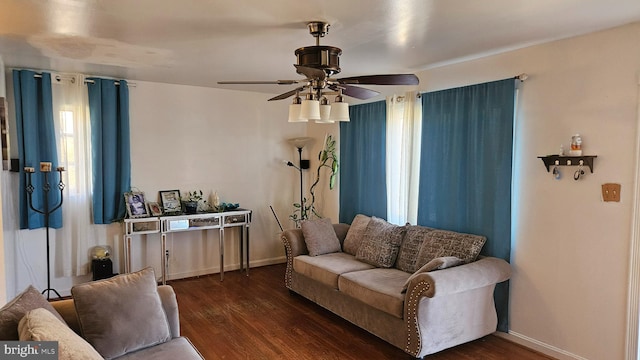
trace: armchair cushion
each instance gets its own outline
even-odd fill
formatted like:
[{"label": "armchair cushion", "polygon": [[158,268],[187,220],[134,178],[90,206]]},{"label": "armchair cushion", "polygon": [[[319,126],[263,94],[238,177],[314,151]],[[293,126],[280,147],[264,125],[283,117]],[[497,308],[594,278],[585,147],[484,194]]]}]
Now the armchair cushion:
[{"label": "armchair cushion", "polygon": [[327,218],[322,218],[322,219],[302,221],[301,226],[307,248],[310,256],[316,256],[330,253],[341,252],[341,245],[332,224],[331,219]]},{"label": "armchair cushion", "polygon": [[19,341],[58,341],[58,360],[64,360],[82,359],[85,360],[103,360],[103,358],[93,347],[61,321],[49,311],[42,308],[38,308],[28,312],[19,322]]},{"label": "armchair cushion", "polygon": [[39,291],[30,285],[22,292],[15,297],[15,298],[0,309],[0,340],[9,340],[16,341],[19,339],[18,326],[19,322],[26,313],[37,308],[44,308],[50,312],[61,321],[65,322],[58,313]]},{"label": "armchair cushion", "polygon": [[80,325],[84,337],[104,358],[114,358],[136,350],[166,342],[171,338],[169,325],[159,297],[154,271],[149,267],[137,272],[121,275],[108,279],[86,283],[74,286],[71,290]]}]

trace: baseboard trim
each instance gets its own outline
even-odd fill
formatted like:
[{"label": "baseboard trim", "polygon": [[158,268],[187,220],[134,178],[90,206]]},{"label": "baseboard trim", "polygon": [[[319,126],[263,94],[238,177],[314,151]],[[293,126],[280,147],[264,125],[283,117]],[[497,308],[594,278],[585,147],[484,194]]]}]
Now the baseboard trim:
[{"label": "baseboard trim", "polygon": [[[220,271],[219,267],[209,267],[211,268],[200,269],[192,271],[176,273],[171,273],[167,274],[167,280],[174,280],[192,277],[194,277],[219,273]],[[257,260],[250,263],[251,268],[271,265],[278,264],[286,262],[286,257],[282,256],[282,257],[273,258]],[[236,264],[225,265],[224,270],[225,272],[230,271],[239,270],[240,268],[239,262]]]},{"label": "baseboard trim", "polygon": [[509,333],[499,332],[495,332],[494,335],[505,339],[531,349],[539,352],[545,355],[553,357],[559,360],[588,360],[588,359],[553,346],[529,337],[513,331],[509,331]]}]

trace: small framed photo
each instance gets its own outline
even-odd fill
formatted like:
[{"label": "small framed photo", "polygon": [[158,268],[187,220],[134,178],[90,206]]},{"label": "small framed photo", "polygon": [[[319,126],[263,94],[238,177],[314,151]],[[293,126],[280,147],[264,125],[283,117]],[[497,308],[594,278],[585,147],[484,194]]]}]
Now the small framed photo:
[{"label": "small framed photo", "polygon": [[128,192],[124,194],[127,211],[129,218],[141,218],[149,216],[149,211],[146,204],[145,197],[143,192]]},{"label": "small framed photo", "polygon": [[171,215],[181,214],[182,210],[181,199],[179,190],[169,190],[165,191],[159,191],[161,201],[164,212],[164,214]]},{"label": "small framed photo", "polygon": [[151,216],[160,216],[162,215],[162,211],[160,205],[156,202],[150,202],[149,201],[148,206]]}]

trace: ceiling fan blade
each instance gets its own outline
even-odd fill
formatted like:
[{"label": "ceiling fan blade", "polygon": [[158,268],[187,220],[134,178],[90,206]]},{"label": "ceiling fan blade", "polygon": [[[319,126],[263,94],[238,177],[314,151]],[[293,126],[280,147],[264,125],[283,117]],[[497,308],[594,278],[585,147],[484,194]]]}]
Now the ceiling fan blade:
[{"label": "ceiling fan blade", "polygon": [[314,68],[300,65],[294,64],[298,73],[305,76],[309,79],[313,79],[322,80],[326,79],[326,74],[324,70]]},{"label": "ceiling fan blade", "polygon": [[239,85],[246,84],[268,84],[287,85],[291,85],[300,82],[299,80],[278,80],[274,81],[220,81],[216,83],[221,84],[241,84]]},{"label": "ceiling fan blade", "polygon": [[305,87],[304,86],[284,93],[269,99],[268,101],[280,100],[285,99],[297,93],[302,91]]},{"label": "ceiling fan blade", "polygon": [[335,91],[342,90],[342,94],[359,99],[364,100],[374,97],[380,94],[379,92],[373,90],[344,84],[338,85],[331,85],[328,87]]},{"label": "ceiling fan blade", "polygon": [[390,74],[388,75],[378,75],[360,76],[337,79],[340,84],[357,84],[380,85],[419,85],[419,80],[417,76],[413,74]]}]

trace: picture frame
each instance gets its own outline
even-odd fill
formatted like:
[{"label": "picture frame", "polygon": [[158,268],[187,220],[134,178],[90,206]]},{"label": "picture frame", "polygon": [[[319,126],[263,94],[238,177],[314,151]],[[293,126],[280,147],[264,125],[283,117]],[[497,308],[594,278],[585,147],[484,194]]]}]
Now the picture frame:
[{"label": "picture frame", "polygon": [[180,194],[179,190],[167,190],[163,191],[159,191],[160,198],[163,210],[165,215],[176,215],[182,213],[182,207]]},{"label": "picture frame", "polygon": [[125,192],[124,195],[127,212],[129,218],[140,218],[149,217],[149,210],[146,203],[145,198],[144,192]]},{"label": "picture frame", "polygon": [[158,202],[150,202],[147,204],[150,212],[151,216],[161,216],[163,212]]}]

